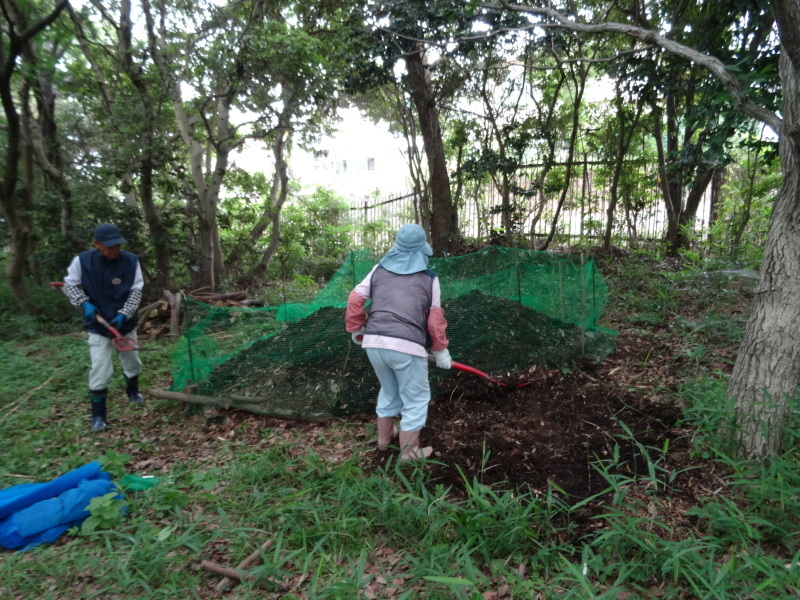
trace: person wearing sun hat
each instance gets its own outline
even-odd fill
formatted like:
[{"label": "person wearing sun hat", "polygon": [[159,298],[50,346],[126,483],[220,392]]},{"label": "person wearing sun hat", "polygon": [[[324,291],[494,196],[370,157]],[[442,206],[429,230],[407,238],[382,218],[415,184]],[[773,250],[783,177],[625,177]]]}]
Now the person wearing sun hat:
[{"label": "person wearing sun hat", "polygon": [[[135,254],[121,250],[121,245],[127,243],[117,227],[111,224],[100,224],[95,229],[93,242],[95,249],[83,252],[74,257],[68,268],[63,290],[73,306],[83,311],[83,327],[88,333],[91,362],[88,384],[92,418],[91,429],[94,433],[102,431],[107,427],[107,408],[108,385],[113,373],[113,360],[114,349],[111,342],[113,334],[97,320],[96,315],[100,315],[123,336],[136,340],[136,328],[144,281],[138,258]],[[140,405],[144,402],[138,387],[138,378],[143,367],[137,351],[118,352],[126,384],[126,394],[131,404]]]},{"label": "person wearing sun hat", "polygon": [[[402,460],[430,457],[432,447],[419,448],[419,435],[427,420],[428,405],[431,397],[428,376],[427,348],[432,351],[437,367],[448,369],[452,367],[446,334],[447,323],[441,305],[440,285],[437,274],[427,268],[429,258],[433,253],[423,228],[415,224],[406,224],[399,229],[391,249],[349,295],[345,318],[346,330],[351,333],[352,341],[364,347],[381,385],[376,408],[379,450],[384,450],[398,437]],[[397,415],[401,416],[399,429],[393,424]],[[368,298],[372,301],[367,313],[364,308]]]}]

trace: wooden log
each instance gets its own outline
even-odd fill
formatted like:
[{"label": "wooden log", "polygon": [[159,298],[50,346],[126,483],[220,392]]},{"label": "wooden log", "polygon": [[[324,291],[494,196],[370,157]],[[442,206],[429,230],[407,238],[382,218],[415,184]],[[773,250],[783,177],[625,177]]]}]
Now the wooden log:
[{"label": "wooden log", "polygon": [[138,314],[140,319],[146,319],[150,312],[155,309],[161,309],[161,306],[164,300],[160,299],[159,300],[145,307],[138,310]]},{"label": "wooden log", "polygon": [[154,389],[148,389],[145,393],[155,398],[163,399],[223,408],[228,408],[232,407],[278,418],[306,421],[330,421],[334,418],[329,415],[325,415],[306,417],[300,417],[289,411],[272,407],[270,408],[264,406],[272,400],[265,398],[255,398],[233,395],[229,397],[215,397],[179,392],[173,392]]},{"label": "wooden log", "polygon": [[212,302],[230,300],[237,300],[239,301],[247,299],[247,293],[244,291],[236,291],[238,292],[222,293],[197,293],[189,295],[196,300],[207,303]]},{"label": "wooden log", "polygon": [[[243,570],[261,561],[261,553],[269,548],[273,544],[272,540],[268,540],[236,566],[236,569]],[[219,598],[228,590],[232,588],[238,581],[226,576],[216,584],[212,598]]]}]

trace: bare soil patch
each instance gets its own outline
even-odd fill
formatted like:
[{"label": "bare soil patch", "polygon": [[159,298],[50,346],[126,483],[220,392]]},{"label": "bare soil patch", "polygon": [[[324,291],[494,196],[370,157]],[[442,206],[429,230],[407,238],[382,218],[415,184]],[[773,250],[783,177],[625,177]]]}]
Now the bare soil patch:
[{"label": "bare soil patch", "polygon": [[[466,486],[476,481],[499,490],[514,490],[540,496],[551,491],[570,506],[587,498],[594,497],[577,516],[575,535],[579,536],[600,525],[588,518],[600,512],[609,499],[608,483],[595,466],[601,460],[609,473],[629,478],[629,498],[647,496],[651,504],[654,499],[649,467],[656,465],[659,514],[676,529],[662,532],[668,536],[686,535],[693,524],[685,515],[686,509],[711,492],[713,482],[723,475],[693,454],[693,428],[681,422],[682,408],[665,399],[679,379],[680,358],[649,363],[644,359],[651,354],[652,345],[631,332],[620,332],[616,350],[600,364],[566,372],[538,368],[495,378],[505,385],[499,386],[474,375],[460,372],[432,402],[420,444],[434,446],[433,460],[427,464],[432,483],[446,485],[457,498],[466,496]],[[376,468],[397,457],[390,452],[375,452],[371,462]]]}]

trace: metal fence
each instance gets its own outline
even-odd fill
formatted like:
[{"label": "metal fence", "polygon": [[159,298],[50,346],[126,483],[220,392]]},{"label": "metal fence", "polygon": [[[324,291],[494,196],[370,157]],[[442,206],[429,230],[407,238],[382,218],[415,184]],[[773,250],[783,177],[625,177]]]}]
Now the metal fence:
[{"label": "metal fence", "polygon": [[[573,165],[573,176],[555,226],[555,239],[567,245],[583,242],[600,242],[605,232],[610,195],[608,171],[613,165],[607,162],[587,159]],[[664,238],[668,222],[654,164],[626,163],[626,185],[619,190],[612,231],[614,243],[628,246],[634,231],[637,241],[656,241]],[[371,200],[359,202],[351,207],[353,222],[358,225],[355,244],[378,249],[391,245],[394,232],[404,223],[417,221],[413,191],[386,196],[380,201]],[[502,195],[495,185],[474,186],[461,198],[458,213],[460,233],[467,239],[479,242],[487,240],[502,228]],[[517,234],[544,239],[551,233],[561,194],[559,190],[544,194],[538,190],[530,195],[517,193],[511,197],[518,217],[515,226]],[[712,209],[710,185],[698,209],[694,225],[695,235],[702,238],[707,235]],[[524,190],[533,189],[542,165],[533,165],[515,174],[515,188]],[[625,200],[631,208],[627,213],[630,222],[626,219]]]}]

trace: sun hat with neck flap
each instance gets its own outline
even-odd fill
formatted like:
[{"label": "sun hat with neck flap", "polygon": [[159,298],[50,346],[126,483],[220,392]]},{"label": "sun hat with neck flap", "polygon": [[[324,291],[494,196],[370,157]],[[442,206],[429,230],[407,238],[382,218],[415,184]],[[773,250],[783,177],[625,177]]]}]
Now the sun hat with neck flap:
[{"label": "sun hat with neck flap", "polygon": [[395,243],[388,253],[379,261],[382,267],[391,272],[402,275],[416,273],[427,269],[428,259],[433,253],[431,246],[427,242],[424,229],[416,224],[406,224],[397,231]]}]

